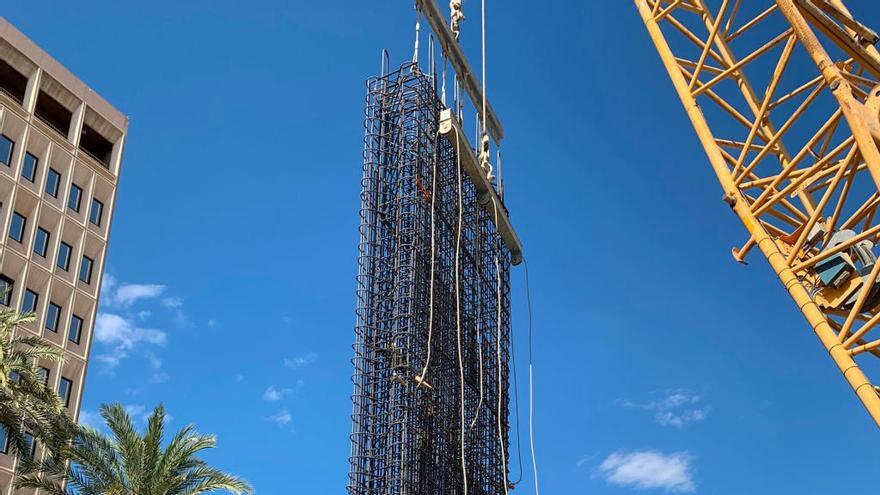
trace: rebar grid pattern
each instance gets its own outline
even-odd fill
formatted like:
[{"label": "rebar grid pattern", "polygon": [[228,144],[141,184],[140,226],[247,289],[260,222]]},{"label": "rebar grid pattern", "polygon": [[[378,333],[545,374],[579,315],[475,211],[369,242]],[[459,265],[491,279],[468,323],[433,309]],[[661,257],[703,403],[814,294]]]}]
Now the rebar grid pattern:
[{"label": "rebar grid pattern", "polygon": [[[465,494],[462,469],[462,394],[464,405],[464,456],[469,494],[504,494],[507,472],[510,333],[509,256],[488,213],[478,204],[475,189],[460,167],[452,145],[437,134],[441,106],[432,77],[422,74],[416,65],[406,64],[395,72],[368,80],[367,87],[358,284],[350,470],[348,492],[352,495]],[[431,296],[432,202],[434,230],[433,298]],[[424,383],[417,379],[428,362]]]}]

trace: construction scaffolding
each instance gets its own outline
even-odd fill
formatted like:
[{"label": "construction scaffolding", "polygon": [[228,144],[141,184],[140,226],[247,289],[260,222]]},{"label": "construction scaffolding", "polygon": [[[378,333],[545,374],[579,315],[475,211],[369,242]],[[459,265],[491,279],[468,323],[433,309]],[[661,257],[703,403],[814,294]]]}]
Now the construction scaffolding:
[{"label": "construction scaffolding", "polygon": [[350,468],[348,491],[350,495],[497,495],[506,493],[507,485],[510,330],[510,251],[497,230],[498,215],[507,216],[503,205],[476,187],[463,166],[459,138],[441,133],[440,118],[444,107],[437,95],[436,76],[422,73],[417,64],[406,64],[397,70],[369,80],[367,86],[359,256],[358,291]]}]

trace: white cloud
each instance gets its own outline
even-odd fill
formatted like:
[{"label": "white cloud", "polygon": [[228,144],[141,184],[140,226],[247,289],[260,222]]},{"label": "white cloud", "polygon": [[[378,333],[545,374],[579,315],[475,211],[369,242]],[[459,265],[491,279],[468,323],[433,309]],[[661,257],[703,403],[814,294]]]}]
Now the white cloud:
[{"label": "white cloud", "polygon": [[[124,359],[129,356],[129,351],[141,344],[164,345],[167,341],[167,335],[164,331],[139,327],[131,320],[115,314],[107,313],[99,313],[96,319],[94,336],[96,341],[113,347],[109,352],[98,355],[97,359],[106,365],[108,369],[113,369]],[[152,365],[159,359],[153,356],[155,361],[150,360]]]},{"label": "white cloud", "polygon": [[157,284],[124,284],[118,286],[115,291],[108,293],[108,303],[116,306],[125,308],[129,307],[139,300],[143,300],[156,298],[166,290],[166,286]]},{"label": "white cloud", "polygon": [[114,288],[117,284],[116,278],[109,274],[110,273],[105,272],[102,278],[101,293],[102,299],[111,294]]},{"label": "white cloud", "polygon": [[105,365],[105,370],[112,371],[124,358],[128,357],[128,354],[122,351],[117,351],[107,354],[99,354],[94,358]]},{"label": "white cloud", "polygon": [[692,473],[692,458],[687,452],[680,452],[667,455],[656,451],[629,452],[615,452],[608,457],[597,467],[597,475],[605,480],[608,484],[637,489],[660,489],[672,493],[692,493],[696,491]]},{"label": "white cloud", "polygon": [[131,321],[119,315],[107,313],[99,313],[96,319],[95,330],[95,339],[99,342],[118,346],[124,350],[132,349],[141,342],[158,345],[164,345],[167,340],[167,334],[160,330],[142,328],[138,327]]},{"label": "white cloud", "polygon": [[145,355],[151,367],[155,370],[161,369],[162,365],[162,361],[155,354],[151,352],[147,352]]},{"label": "white cloud", "polygon": [[126,413],[134,419],[137,420],[144,421],[148,418],[149,414],[144,406],[140,404],[129,404],[124,406]]},{"label": "white cloud", "polygon": [[307,366],[315,362],[317,358],[317,354],[313,353],[306,354],[308,355],[292,358],[288,358],[284,359],[284,366],[293,369],[295,369]]},{"label": "white cloud", "polygon": [[578,470],[584,466],[594,460],[598,455],[599,454],[595,453],[594,454],[582,456],[575,464],[575,466]]},{"label": "white cloud", "polygon": [[[153,411],[152,409],[149,410],[144,406],[140,404],[128,404],[123,406],[125,410],[135,423],[146,423]],[[173,415],[169,414],[166,409],[165,414],[165,423],[166,425],[174,419]]]},{"label": "white cloud", "polygon": [[89,411],[91,410],[82,409],[79,414],[78,423],[81,425],[87,426],[94,429],[98,429],[104,425],[104,421],[102,417],[97,412]]},{"label": "white cloud", "polygon": [[646,403],[636,403],[628,401],[620,401],[624,407],[644,410],[653,412],[654,419],[659,425],[680,428],[689,423],[704,421],[711,410],[711,406],[705,403],[702,396],[685,391],[672,391],[666,393],[661,399]]},{"label": "white cloud", "polygon": [[286,409],[284,409],[269,417],[268,420],[280,426],[288,426],[292,421],[292,414]]},{"label": "white cloud", "polygon": [[279,388],[273,385],[272,384],[264,393],[263,398],[268,401],[276,401],[280,400],[284,397],[291,394],[293,391],[288,388]]},{"label": "white cloud", "polygon": [[182,299],[178,297],[168,298],[163,299],[162,304],[169,308],[178,308],[182,307],[183,303]]}]

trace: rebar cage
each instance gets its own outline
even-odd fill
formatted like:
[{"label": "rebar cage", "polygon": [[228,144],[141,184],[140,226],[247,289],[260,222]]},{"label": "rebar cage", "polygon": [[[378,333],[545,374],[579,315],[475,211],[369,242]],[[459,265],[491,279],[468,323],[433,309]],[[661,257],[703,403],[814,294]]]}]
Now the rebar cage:
[{"label": "rebar cage", "polygon": [[367,85],[359,256],[357,323],[354,348],[353,403],[350,468],[348,491],[351,495],[503,494],[507,480],[510,333],[509,256],[488,212],[478,204],[475,188],[462,170],[453,146],[438,133],[438,118],[443,105],[437,95],[436,78],[421,72],[417,64],[407,64],[392,73],[369,79]]}]

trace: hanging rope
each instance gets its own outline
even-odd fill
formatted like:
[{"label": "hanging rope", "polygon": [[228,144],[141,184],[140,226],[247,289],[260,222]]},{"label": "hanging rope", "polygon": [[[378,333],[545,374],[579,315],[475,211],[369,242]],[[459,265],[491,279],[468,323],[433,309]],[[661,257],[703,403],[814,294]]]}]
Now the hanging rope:
[{"label": "hanging rope", "polygon": [[456,234],[455,273],[456,303],[456,319],[458,360],[460,375],[460,429],[461,461],[464,491],[464,495],[468,495],[468,484],[465,449],[466,449],[465,432],[465,386],[462,341],[461,314],[460,275],[461,233],[463,221],[463,202],[462,181],[459,138],[456,131],[457,180],[458,186],[458,226]]},{"label": "hanging rope", "polygon": [[425,383],[425,379],[431,360],[432,338],[433,330],[435,267],[436,250],[435,231],[435,218],[436,198],[437,176],[437,169],[439,158],[438,144],[440,132],[439,129],[435,135],[435,154],[432,175],[431,210],[431,252],[429,294],[429,311],[427,352],[425,364],[420,374],[416,379],[418,387]]},{"label": "hanging rope", "polygon": [[[474,417],[469,426],[469,431],[473,429],[479,419],[484,399],[484,384],[483,375],[484,371],[483,362],[482,333],[478,327],[477,329],[479,364],[479,398],[478,403]],[[479,306],[478,307],[477,321],[480,321]]]}]

